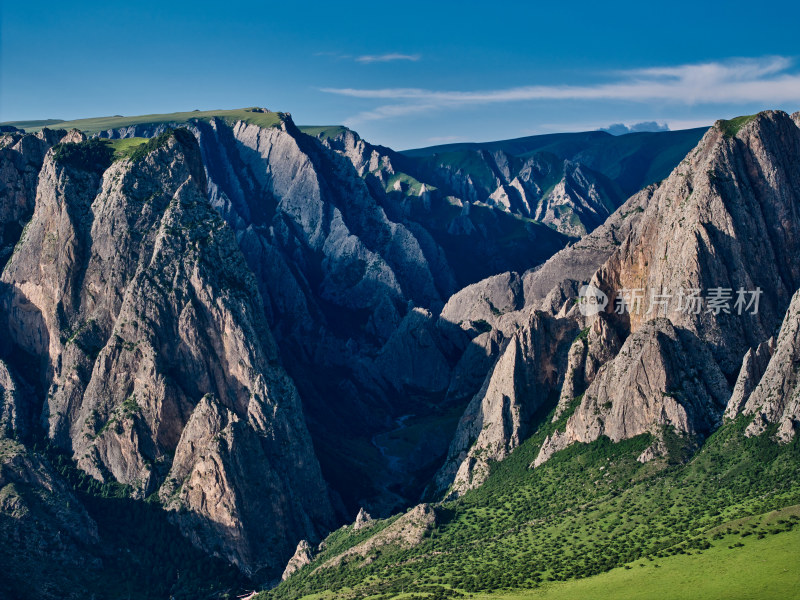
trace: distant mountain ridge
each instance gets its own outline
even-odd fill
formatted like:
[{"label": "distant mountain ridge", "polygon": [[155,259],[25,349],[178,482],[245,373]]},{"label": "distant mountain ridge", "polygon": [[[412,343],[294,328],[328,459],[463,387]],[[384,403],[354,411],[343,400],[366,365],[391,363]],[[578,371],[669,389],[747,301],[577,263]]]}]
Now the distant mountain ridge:
[{"label": "distant mountain ridge", "polygon": [[674,131],[639,132],[616,136],[604,131],[544,134],[491,142],[456,143],[405,150],[401,154],[411,157],[424,159],[428,162],[449,162],[451,153],[483,151],[492,152],[501,151],[513,156],[524,157],[537,152],[549,152],[562,159],[578,162],[608,177],[619,185],[626,197],[650,184],[664,179],[674,167],[698,142],[707,129],[707,127]]}]

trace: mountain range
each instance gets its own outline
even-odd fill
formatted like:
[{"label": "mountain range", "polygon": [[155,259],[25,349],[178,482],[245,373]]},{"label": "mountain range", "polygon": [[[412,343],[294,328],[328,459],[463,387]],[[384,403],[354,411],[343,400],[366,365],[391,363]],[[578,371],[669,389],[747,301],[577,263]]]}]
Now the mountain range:
[{"label": "mountain range", "polygon": [[[212,597],[265,588],[269,597],[459,597],[466,594],[537,588],[685,553],[715,552],[713,540],[739,535],[741,518],[766,535],[776,509],[787,533],[799,518],[797,364],[800,273],[800,115],[769,111],[696,130],[611,135],[605,132],[552,135],[402,151],[371,145],[347,127],[297,127],[289,114],[252,108],[62,122],[5,123],[0,141],[0,321],[1,457],[0,502],[2,593],[10,597]],[[707,302],[697,310],[669,310],[689,289]],[[608,302],[600,311],[585,310],[586,283]],[[654,310],[636,310],[630,291],[661,300]]]}]

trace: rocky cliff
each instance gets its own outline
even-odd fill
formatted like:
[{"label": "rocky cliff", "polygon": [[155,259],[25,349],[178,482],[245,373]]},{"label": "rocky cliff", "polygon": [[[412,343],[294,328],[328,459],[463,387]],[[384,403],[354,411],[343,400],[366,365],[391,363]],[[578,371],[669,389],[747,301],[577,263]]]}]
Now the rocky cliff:
[{"label": "rocky cliff", "polygon": [[539,152],[519,157],[500,150],[490,151],[480,150],[438,154],[430,158],[418,159],[365,143],[350,129],[323,130],[317,134],[326,145],[351,160],[360,175],[390,191],[399,191],[421,196],[426,203],[440,203],[442,195],[449,195],[474,206],[484,206],[539,222],[569,236],[579,237],[601,225],[624,199],[624,193],[612,180],[578,162],[564,159],[548,152]]},{"label": "rocky cliff", "polygon": [[63,143],[47,154],[40,174],[34,215],[3,274],[5,315],[12,344],[21,351],[36,358],[40,366],[27,372],[30,378],[50,383],[41,418],[50,439],[73,455],[81,468],[101,481],[111,479],[129,485],[140,498],[158,491],[165,505],[200,546],[238,563],[246,572],[281,569],[299,538],[315,538],[333,524],[333,514],[307,431],[296,389],[282,368],[265,319],[258,289],[231,231],[209,202],[199,147],[188,131],[180,130],[151,140],[138,157],[112,162],[101,143]]},{"label": "rocky cliff", "polygon": [[[398,499],[384,492],[383,474],[363,469],[364,458],[342,448],[341,437],[360,438],[378,461],[389,460],[370,446],[370,440],[402,415],[431,413],[446,396],[454,371],[468,342],[462,339],[455,343],[439,332],[436,316],[447,299],[461,286],[492,273],[542,262],[566,243],[566,238],[546,227],[485,206],[475,208],[422,187],[412,190],[392,163],[405,160],[388,149],[371,146],[345,128],[317,139],[301,132],[286,114],[267,127],[219,118],[196,120],[186,125],[199,142],[211,202],[230,225],[262,295],[269,327],[274,333],[282,359],[300,392],[315,444],[322,449],[323,469],[351,510],[363,504],[384,515]],[[161,125],[104,132],[110,137],[154,136],[165,128]],[[419,476],[406,475],[402,485],[424,486]]]},{"label": "rocky cliff", "polygon": [[5,265],[26,224],[33,213],[38,175],[43,163],[47,150],[67,135],[65,130],[52,131],[46,128],[36,134],[25,134],[18,132],[0,136],[0,270]]},{"label": "rocky cliff", "polygon": [[[788,399],[793,379],[786,367],[763,380],[768,365],[786,364],[790,349],[774,359],[771,337],[776,334],[795,290],[800,286],[797,270],[800,194],[797,164],[800,159],[800,130],[786,113],[770,111],[751,117],[718,122],[663,183],[635,194],[598,229],[523,276],[521,288],[489,278],[455,295],[441,313],[466,331],[478,320],[505,339],[528,327],[545,333],[545,320],[529,318],[536,310],[573,324],[566,350],[552,348],[522,356],[523,361],[536,355],[536,364],[550,364],[559,377],[549,389],[558,395],[554,421],[566,414],[566,424],[547,438],[534,465],[542,464],[555,452],[575,442],[590,442],[605,435],[615,442],[649,432],[657,438],[652,451],[641,456],[644,461],[664,452],[663,432],[676,431],[690,445],[717,429],[728,404],[728,414],[761,414],[749,432],[756,433],[771,423],[780,423],[782,440],[792,436],[794,407]],[[488,456],[488,461],[502,459],[492,449],[517,446],[519,431],[512,418],[495,419],[506,426],[477,433],[471,430],[475,415],[497,412],[487,386],[474,397],[455,434],[449,458],[437,476],[439,492],[464,484],[455,457]],[[581,284],[589,282],[607,296],[599,314],[583,314],[575,301]],[[486,382],[507,380],[514,346],[504,346],[494,357]],[[512,297],[516,308],[506,312],[480,310],[493,297],[502,305],[504,296]],[[767,382],[753,398],[758,381],[770,381],[786,393],[771,392],[785,401],[764,402]],[[686,309],[685,295],[701,293],[705,305]],[[529,396],[541,389],[541,384],[524,387]],[[540,405],[541,400],[529,400],[529,410]],[[500,399],[520,397],[506,392]],[[642,297],[633,301],[632,290]]]},{"label": "rocky cliff", "polygon": [[[604,434],[616,441],[647,432],[656,433],[665,426],[685,435],[705,435],[718,426],[733,387],[734,405],[741,406],[766,362],[768,340],[779,325],[794,290],[800,286],[797,270],[800,188],[796,165],[800,154],[800,130],[784,112],[766,112],[747,119],[718,123],[654,193],[637,223],[591,280],[611,299],[606,311],[626,340],[617,356],[601,368],[561,433],[556,431],[545,443],[536,462],[540,464],[557,450],[576,441],[589,442]],[[649,304],[653,293],[661,300],[692,290],[726,290],[728,304],[716,307],[709,299],[698,309],[669,308],[665,303]],[[619,291],[640,289],[645,296],[640,309]],[[618,299],[627,301],[627,310],[617,315]],[[736,305],[739,289],[748,294],[742,304]],[[750,304],[754,290],[758,295],[758,308]]]},{"label": "rocky cliff", "polygon": [[800,292],[796,292],[785,317],[776,341],[771,340],[757,349],[755,353],[750,353],[745,357],[742,371],[746,373],[750,382],[756,381],[757,385],[751,391],[749,386],[742,385],[741,395],[734,394],[730,401],[726,415],[734,418],[740,414],[754,416],[746,431],[747,435],[759,435],[770,430],[778,441],[788,443],[794,438],[800,425],[800,397],[798,365],[800,361]]}]

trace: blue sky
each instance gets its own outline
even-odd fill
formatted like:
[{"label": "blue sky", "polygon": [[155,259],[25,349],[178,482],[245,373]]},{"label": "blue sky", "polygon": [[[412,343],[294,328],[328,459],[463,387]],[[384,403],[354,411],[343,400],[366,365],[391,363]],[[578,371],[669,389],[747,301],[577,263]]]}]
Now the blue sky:
[{"label": "blue sky", "polygon": [[797,42],[800,2],[548,2],[280,2],[33,2],[3,2],[0,68],[0,120],[128,115],[257,105],[292,113],[297,124],[348,124],[372,142],[403,148],[455,141],[497,139],[542,133],[596,129],[617,122],[663,121],[676,130],[767,108],[800,109],[800,46]]}]

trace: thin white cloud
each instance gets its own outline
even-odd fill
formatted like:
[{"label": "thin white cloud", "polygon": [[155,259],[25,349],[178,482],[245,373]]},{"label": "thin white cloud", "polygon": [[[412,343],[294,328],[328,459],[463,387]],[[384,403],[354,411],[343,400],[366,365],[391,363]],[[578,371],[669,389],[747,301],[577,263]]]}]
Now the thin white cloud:
[{"label": "thin white cloud", "polygon": [[357,89],[353,88],[323,88],[324,92],[355,98],[399,101],[403,103],[377,107],[348,119],[353,122],[398,116],[425,109],[539,100],[604,100],[638,102],[657,102],[687,105],[767,102],[771,104],[800,101],[800,73],[790,71],[793,62],[786,57],[775,56],[756,59],[743,59],[616,72],[614,80],[594,85],[533,85],[490,90],[463,91],[408,88]]},{"label": "thin white cloud", "polygon": [[419,113],[427,112],[438,108],[438,105],[431,103],[423,103],[419,104],[396,104],[379,106],[372,110],[362,112],[345,120],[343,124],[348,127],[352,127],[360,123],[367,121],[372,121],[398,117]]},{"label": "thin white cloud", "polygon": [[367,63],[401,61],[410,61],[414,62],[420,60],[421,55],[417,54],[387,53],[386,54],[374,55],[363,55],[355,58],[356,62]]}]

